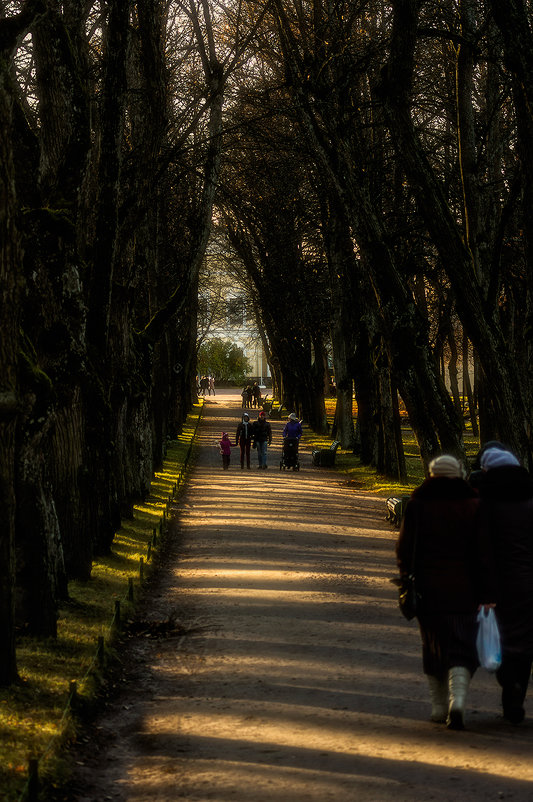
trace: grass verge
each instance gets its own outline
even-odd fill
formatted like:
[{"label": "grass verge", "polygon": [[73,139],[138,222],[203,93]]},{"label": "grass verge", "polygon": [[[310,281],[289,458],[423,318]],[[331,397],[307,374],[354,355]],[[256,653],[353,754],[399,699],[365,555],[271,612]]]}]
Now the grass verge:
[{"label": "grass verge", "polygon": [[[338,471],[347,475],[348,479],[353,486],[359,490],[369,492],[386,497],[408,495],[424,480],[424,472],[417,441],[411,428],[407,425],[402,425],[402,434],[407,472],[407,483],[395,482],[388,477],[376,474],[375,469],[369,466],[362,465],[358,457],[348,450],[338,449],[335,464]],[[303,440],[307,445],[317,449],[329,448],[333,440],[332,436],[325,435],[321,436],[309,430],[304,430]],[[467,421],[464,436],[467,457],[472,460],[479,449],[479,441],[472,435],[470,423]],[[328,422],[331,426],[334,418],[336,398],[326,398],[326,411]]]},{"label": "grass verge", "polygon": [[29,761],[33,758],[33,765],[49,787],[60,781],[60,747],[75,731],[70,711],[77,706],[81,708],[90,705],[98,685],[102,655],[101,648],[111,647],[118,616],[130,613],[141,583],[141,560],[148,571],[151,555],[163,530],[169,502],[181,486],[203,406],[203,402],[194,406],[177,440],[169,443],[162,469],[154,475],[149,497],[134,508],[134,518],[125,522],[114,538],[112,554],[95,561],[89,582],[73,581],[69,583],[69,601],[60,607],[57,639],[20,638],[17,644],[17,658],[21,683],[6,689],[0,689],[0,797],[5,802],[13,802],[27,798],[31,781],[28,774]]}]

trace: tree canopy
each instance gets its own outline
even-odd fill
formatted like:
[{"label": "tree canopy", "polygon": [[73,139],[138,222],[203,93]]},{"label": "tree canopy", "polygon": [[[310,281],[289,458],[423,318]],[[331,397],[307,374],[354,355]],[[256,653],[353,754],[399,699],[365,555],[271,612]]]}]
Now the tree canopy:
[{"label": "tree canopy", "polygon": [[249,363],[244,355],[243,350],[234,343],[213,337],[202,344],[199,349],[197,365],[199,375],[212,375],[216,381],[241,385],[251,370]]}]

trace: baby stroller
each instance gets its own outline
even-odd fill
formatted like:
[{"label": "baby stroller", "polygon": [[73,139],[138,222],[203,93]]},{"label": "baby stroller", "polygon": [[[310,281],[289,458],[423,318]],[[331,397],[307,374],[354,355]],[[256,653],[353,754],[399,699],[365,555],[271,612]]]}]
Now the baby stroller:
[{"label": "baby stroller", "polygon": [[280,461],[280,470],[291,469],[291,468],[295,471],[299,471],[300,467],[298,455],[298,446],[299,442],[298,438],[293,438],[285,437],[283,442],[282,457]]}]

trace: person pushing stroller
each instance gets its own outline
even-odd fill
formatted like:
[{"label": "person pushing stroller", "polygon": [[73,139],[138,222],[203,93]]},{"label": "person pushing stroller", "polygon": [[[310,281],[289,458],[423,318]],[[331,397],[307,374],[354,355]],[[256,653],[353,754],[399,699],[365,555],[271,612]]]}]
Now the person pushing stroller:
[{"label": "person pushing stroller", "polygon": [[293,411],[288,417],[287,422],[284,427],[282,434],[283,438],[283,444],[282,459],[280,463],[280,468],[291,468],[294,470],[299,470],[298,448],[300,439],[302,435],[302,426],[297,415]]}]

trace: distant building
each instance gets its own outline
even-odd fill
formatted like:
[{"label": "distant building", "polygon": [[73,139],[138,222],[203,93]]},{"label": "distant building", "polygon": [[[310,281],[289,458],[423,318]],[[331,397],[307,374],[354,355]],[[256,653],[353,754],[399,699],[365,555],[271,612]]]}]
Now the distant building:
[{"label": "distant building", "polygon": [[[249,315],[248,310],[249,304],[245,296],[230,290],[224,296],[216,299],[217,309],[212,322],[205,337],[205,341],[217,338],[228,341],[241,348],[251,367],[248,378],[259,381],[261,385],[270,384],[270,373],[260,334],[253,315]],[[205,296],[199,300],[199,313],[205,319],[209,319],[211,303]]]}]

